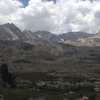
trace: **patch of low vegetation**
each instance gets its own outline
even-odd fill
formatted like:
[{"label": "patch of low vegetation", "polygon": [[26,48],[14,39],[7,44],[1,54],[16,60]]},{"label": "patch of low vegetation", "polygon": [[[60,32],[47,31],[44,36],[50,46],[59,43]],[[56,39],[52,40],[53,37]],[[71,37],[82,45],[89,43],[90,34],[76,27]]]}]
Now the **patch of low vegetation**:
[{"label": "patch of low vegetation", "polygon": [[4,97],[4,100],[28,100],[31,96],[32,98],[33,94],[32,89],[28,88],[23,89],[17,88],[15,89],[4,89],[0,90],[0,95],[1,93]]}]

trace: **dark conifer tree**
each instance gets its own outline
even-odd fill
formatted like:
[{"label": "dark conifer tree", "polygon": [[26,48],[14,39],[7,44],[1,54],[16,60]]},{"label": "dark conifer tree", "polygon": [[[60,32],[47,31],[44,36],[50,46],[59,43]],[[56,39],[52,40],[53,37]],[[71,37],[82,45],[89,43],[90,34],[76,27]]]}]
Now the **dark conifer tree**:
[{"label": "dark conifer tree", "polygon": [[14,88],[12,87],[16,87],[16,85],[15,78],[16,80],[15,74],[10,73],[8,70],[8,65],[6,64],[2,64],[0,68],[1,78],[3,82],[3,84],[4,88],[7,84],[11,87]]}]

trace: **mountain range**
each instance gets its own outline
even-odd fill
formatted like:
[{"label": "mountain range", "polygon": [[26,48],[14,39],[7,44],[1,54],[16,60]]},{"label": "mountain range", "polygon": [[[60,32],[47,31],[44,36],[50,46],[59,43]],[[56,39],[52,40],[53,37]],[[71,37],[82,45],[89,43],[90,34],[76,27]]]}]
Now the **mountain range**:
[{"label": "mountain range", "polygon": [[[59,35],[54,34],[47,31],[39,31],[35,32],[29,31],[26,30],[22,31],[17,27],[13,24],[6,23],[8,24],[0,25],[0,40],[9,40],[16,41],[14,40],[20,41],[27,42],[32,44],[39,43],[41,44],[41,40],[42,42],[46,41],[52,44],[53,45],[55,43],[62,43],[66,44],[65,43],[69,44],[73,43],[71,44],[76,44],[76,45],[78,44],[83,45],[83,44],[85,45],[87,41],[88,45],[90,42],[88,41],[92,41],[90,45],[94,44],[95,42],[96,39],[96,42],[100,42],[98,41],[100,36],[97,34],[90,34],[83,32],[73,32],[63,33]],[[93,42],[94,40],[94,43]]]},{"label": "mountain range", "polygon": [[[54,34],[50,32],[44,31],[40,31],[34,32],[27,30],[22,31],[17,27],[13,24],[12,24],[6,23],[8,24],[0,25],[0,64],[3,62],[5,62],[9,64],[11,62],[16,68],[18,72],[37,71],[53,71],[51,70],[60,71],[64,71],[64,72],[80,74],[80,72],[84,74],[84,75],[88,75],[88,73],[94,73],[94,70],[97,71],[99,70],[100,58],[100,35],[99,33],[95,34],[90,34],[83,32],[71,32],[65,33],[58,35]],[[92,66],[91,68],[89,67]]]}]

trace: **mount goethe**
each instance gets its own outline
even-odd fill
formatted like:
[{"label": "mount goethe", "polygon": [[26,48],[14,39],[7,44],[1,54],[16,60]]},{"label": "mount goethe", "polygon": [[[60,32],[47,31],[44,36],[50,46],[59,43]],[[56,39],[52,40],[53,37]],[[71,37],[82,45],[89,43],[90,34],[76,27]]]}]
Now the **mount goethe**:
[{"label": "mount goethe", "polygon": [[53,70],[59,72],[66,72],[76,74],[80,74],[87,75],[90,73],[94,73],[91,75],[99,74],[96,72],[100,71],[100,66],[99,68],[100,62],[100,34],[90,34],[82,32],[71,32],[64,34],[56,35],[46,31],[39,31],[35,32],[27,31],[23,31],[23,32],[13,24],[3,24],[5,25],[0,25],[0,62],[1,64],[3,60],[9,63],[10,62],[15,66],[18,72],[32,72],[43,71],[47,72]]}]

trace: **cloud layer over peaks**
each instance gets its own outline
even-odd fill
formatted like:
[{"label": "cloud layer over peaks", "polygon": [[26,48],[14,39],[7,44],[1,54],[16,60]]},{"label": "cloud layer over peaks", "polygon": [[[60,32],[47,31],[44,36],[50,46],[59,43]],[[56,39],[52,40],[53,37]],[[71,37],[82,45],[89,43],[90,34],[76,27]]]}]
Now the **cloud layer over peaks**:
[{"label": "cloud layer over peaks", "polygon": [[0,0],[0,24],[6,23],[8,22],[12,22],[14,23],[22,29],[26,29],[34,31],[43,30],[49,31],[57,33],[62,33],[70,31],[82,31],[91,33],[95,33],[100,30],[100,1],[95,1],[92,3],[88,0],[84,1],[78,0],[57,0],[56,4],[53,2],[52,1],[48,2],[40,0],[30,0],[28,5],[25,8],[19,0]]}]

